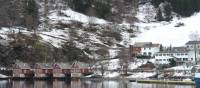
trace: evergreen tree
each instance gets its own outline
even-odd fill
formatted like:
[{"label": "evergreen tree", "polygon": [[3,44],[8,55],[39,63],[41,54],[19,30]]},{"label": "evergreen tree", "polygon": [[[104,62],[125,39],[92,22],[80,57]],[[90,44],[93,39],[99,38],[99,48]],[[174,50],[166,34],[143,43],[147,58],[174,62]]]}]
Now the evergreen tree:
[{"label": "evergreen tree", "polygon": [[166,2],[165,3],[164,8],[164,12],[165,16],[163,17],[165,17],[165,21],[170,21],[172,18],[172,8],[170,3]]},{"label": "evergreen tree", "polygon": [[163,21],[164,19],[162,15],[162,13],[160,9],[159,8],[156,16],[156,19],[159,21]]},{"label": "evergreen tree", "polygon": [[[168,2],[171,4],[172,8],[171,9],[175,12],[183,16],[189,16],[193,14],[195,12],[196,12],[200,11],[200,0],[152,0],[151,2],[155,7],[159,7],[160,4],[167,1]],[[170,10],[170,8],[167,8],[167,10]]]},{"label": "evergreen tree", "polygon": [[176,61],[174,59],[170,59],[170,63],[169,64],[171,67],[176,66]]},{"label": "evergreen tree", "polygon": [[164,46],[160,45],[160,51],[163,51],[163,47]]},{"label": "evergreen tree", "polygon": [[26,8],[25,15],[26,13],[25,18],[25,23],[28,29],[31,30],[36,30],[36,29],[38,25],[38,9],[37,4],[35,0],[28,0],[24,3],[25,5],[25,10]]}]

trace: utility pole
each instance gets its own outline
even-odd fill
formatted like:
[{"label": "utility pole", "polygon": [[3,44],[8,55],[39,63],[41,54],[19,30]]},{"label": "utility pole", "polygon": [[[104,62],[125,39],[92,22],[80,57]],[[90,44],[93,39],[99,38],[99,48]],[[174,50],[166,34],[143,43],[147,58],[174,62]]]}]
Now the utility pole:
[{"label": "utility pole", "polygon": [[194,48],[195,60],[195,65],[199,64],[198,63],[197,58],[197,41],[195,41]]}]

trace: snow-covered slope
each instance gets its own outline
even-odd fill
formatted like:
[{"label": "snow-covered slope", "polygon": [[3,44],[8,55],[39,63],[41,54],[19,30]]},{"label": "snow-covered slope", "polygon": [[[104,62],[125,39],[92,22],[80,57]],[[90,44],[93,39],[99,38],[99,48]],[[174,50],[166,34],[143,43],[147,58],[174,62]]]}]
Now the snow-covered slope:
[{"label": "snow-covered slope", "polygon": [[[138,26],[142,33],[137,36],[137,37],[132,40],[132,43],[137,42],[151,42],[160,43],[166,46],[169,46],[170,44],[174,46],[184,46],[186,42],[190,40],[190,35],[194,33],[198,34],[198,32],[200,32],[199,28],[200,20],[199,22],[200,17],[200,13],[196,13],[192,16],[191,17],[183,18],[174,17],[174,18],[171,22],[145,22],[146,18],[153,17],[152,15],[146,15],[148,11],[145,12],[143,11],[148,5],[144,5],[139,7],[138,17],[140,21],[137,23],[135,24]],[[150,12],[153,8],[150,4],[149,6],[151,7]],[[154,20],[152,19],[150,19],[150,21]]]},{"label": "snow-covered slope", "polygon": [[95,24],[105,24],[108,22],[106,21],[105,20],[94,17],[90,17],[85,15],[81,13],[76,12],[72,10],[69,8],[66,10],[62,10],[59,12],[63,14],[64,15],[60,15],[56,12],[58,11],[54,11],[49,15],[49,19],[53,20],[54,21],[73,21],[71,20],[80,22],[85,23],[90,23],[91,22]]}]

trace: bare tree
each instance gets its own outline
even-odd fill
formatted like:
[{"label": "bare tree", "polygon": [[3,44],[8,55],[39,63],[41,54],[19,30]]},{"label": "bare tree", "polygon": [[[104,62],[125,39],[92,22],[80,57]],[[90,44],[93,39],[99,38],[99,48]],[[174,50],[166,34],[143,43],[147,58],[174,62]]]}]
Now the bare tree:
[{"label": "bare tree", "polygon": [[49,22],[48,17],[49,9],[48,0],[44,0],[44,24],[45,22],[44,26],[44,30],[48,30]]},{"label": "bare tree", "polygon": [[[101,60],[100,60],[99,66],[100,65],[100,69],[99,69],[102,75],[102,77],[106,69],[105,65],[108,64],[109,62],[107,63],[106,62],[103,62],[103,60],[108,59],[108,55],[109,55],[108,49],[106,47],[102,47],[96,51],[96,54],[98,54]],[[101,61],[102,60],[102,61]]]},{"label": "bare tree", "polygon": [[118,55],[120,59],[120,63],[121,69],[124,75],[127,75],[128,73],[128,67],[130,59],[130,53],[128,48],[121,48],[119,52],[118,51]]}]

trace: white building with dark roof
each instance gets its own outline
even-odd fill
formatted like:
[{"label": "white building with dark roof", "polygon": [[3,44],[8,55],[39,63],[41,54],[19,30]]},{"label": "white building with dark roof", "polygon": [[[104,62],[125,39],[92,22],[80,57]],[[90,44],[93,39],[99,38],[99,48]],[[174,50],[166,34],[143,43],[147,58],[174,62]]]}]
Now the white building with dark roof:
[{"label": "white building with dark roof", "polygon": [[189,62],[188,55],[188,51],[186,47],[174,47],[170,50],[166,50],[159,52],[155,54],[156,63],[159,64],[169,64],[171,59],[174,59],[177,63],[179,65]]},{"label": "white building with dark roof", "polygon": [[154,54],[160,51],[160,44],[154,44],[151,42],[136,42],[133,46],[133,52],[137,52],[137,55],[148,56],[153,57],[156,55]]},{"label": "white building with dark roof", "polygon": [[200,41],[190,41],[186,43],[186,45],[188,49],[188,55],[189,57],[188,56],[189,60],[191,60],[193,63],[198,62],[200,61]]}]

